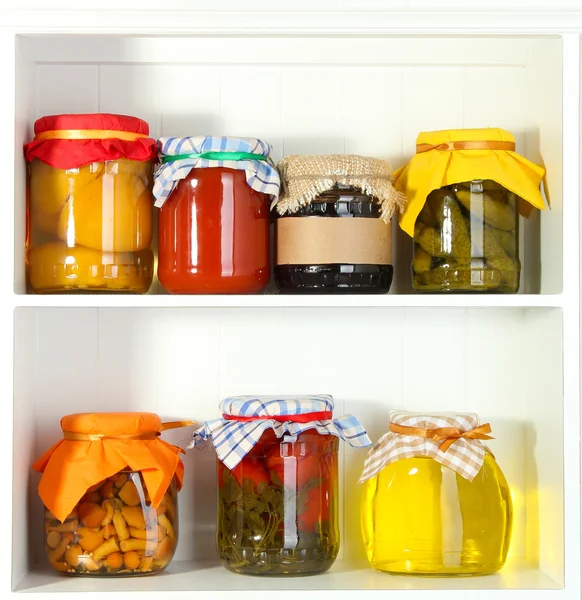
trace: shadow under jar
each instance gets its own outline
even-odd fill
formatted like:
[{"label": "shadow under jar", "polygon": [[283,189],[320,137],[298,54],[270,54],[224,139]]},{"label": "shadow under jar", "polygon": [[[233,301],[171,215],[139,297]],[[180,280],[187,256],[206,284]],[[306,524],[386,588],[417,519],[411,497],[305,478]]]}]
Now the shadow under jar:
[{"label": "shadow under jar", "polygon": [[162,570],[171,562],[178,540],[178,510],[176,482],[174,478],[157,508],[153,508],[141,473],[124,470],[90,488],[62,524],[45,508],[45,548],[51,566],[57,571],[74,575],[107,576],[131,576],[151,574]]},{"label": "shadow under jar", "polygon": [[286,435],[278,439],[273,430],[267,429],[260,440],[232,471],[218,459],[218,519],[217,542],[220,559],[226,568],[239,574],[258,575],[304,575],[322,572],[330,568],[338,555],[340,542],[339,535],[337,498],[338,476],[338,438],[332,435],[321,435],[314,430],[309,430],[296,436]]},{"label": "shadow under jar", "polygon": [[336,184],[333,188],[317,196],[312,202],[301,207],[294,213],[278,216],[276,223],[276,264],[274,272],[276,284],[283,293],[388,293],[393,279],[391,223],[380,220],[382,208],[376,199],[353,186]]},{"label": "shadow under jar", "polygon": [[413,270],[413,288],[418,291],[431,292],[435,291],[516,293],[519,288],[521,266],[519,258],[519,217],[517,196],[496,182],[489,180],[474,180],[437,189],[430,193],[416,221],[414,231]]}]

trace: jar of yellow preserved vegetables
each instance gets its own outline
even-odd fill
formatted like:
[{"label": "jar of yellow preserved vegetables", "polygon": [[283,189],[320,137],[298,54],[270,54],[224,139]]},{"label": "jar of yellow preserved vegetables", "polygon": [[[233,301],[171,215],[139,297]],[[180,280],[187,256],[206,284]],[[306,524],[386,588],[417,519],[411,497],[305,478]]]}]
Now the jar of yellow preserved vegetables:
[{"label": "jar of yellow preserved vegetables", "polygon": [[395,189],[407,193],[409,201],[400,221],[401,227],[414,239],[413,262],[413,288],[420,292],[482,292],[517,293],[520,283],[519,234],[519,214],[529,215],[533,207],[540,209],[545,207],[539,186],[546,171],[515,152],[515,140],[511,134],[501,129],[478,129],[429,132],[421,133],[417,139],[417,153],[409,163],[395,174]]},{"label": "jar of yellow preserved vegetables", "polygon": [[60,423],[65,437],[34,463],[33,468],[43,474],[39,486],[39,494],[45,506],[44,525],[46,554],[51,565],[56,571],[75,575],[120,576],[149,574],[163,570],[172,560],[178,540],[178,510],[177,493],[182,484],[184,467],[179,457],[180,449],[158,438],[162,430],[193,424],[188,421],[162,423],[157,415],[149,413],[91,413],[65,416]]},{"label": "jar of yellow preserved vegetables", "polygon": [[433,576],[482,575],[498,571],[505,563],[510,541],[512,522],[512,502],[508,484],[494,457],[481,440],[490,439],[490,424],[480,425],[476,414],[418,414],[398,411],[390,414],[390,429],[370,450],[360,481],[364,483],[361,513],[362,531],[368,559],[374,568],[388,573]]},{"label": "jar of yellow preserved vegetables", "polygon": [[352,415],[333,418],[333,399],[327,395],[314,396],[242,396],[224,399],[221,408],[223,418],[210,421],[194,433],[194,445],[202,445],[211,437],[218,456],[218,489],[217,544],[220,559],[226,568],[239,574],[262,575],[303,575],[319,573],[329,569],[337,557],[340,545],[337,489],[338,485],[338,455],[339,439],[355,447],[363,447],[371,444],[366,432]]},{"label": "jar of yellow preserved vegetables", "polygon": [[154,257],[151,248],[153,225],[153,162],[157,156],[156,141],[148,137],[148,124],[138,118],[108,114],[76,114],[44,117],[35,122],[35,139],[25,146],[25,157],[29,163],[27,272],[30,288],[37,293],[66,292],[122,292],[145,293],[150,288],[153,276]]}]

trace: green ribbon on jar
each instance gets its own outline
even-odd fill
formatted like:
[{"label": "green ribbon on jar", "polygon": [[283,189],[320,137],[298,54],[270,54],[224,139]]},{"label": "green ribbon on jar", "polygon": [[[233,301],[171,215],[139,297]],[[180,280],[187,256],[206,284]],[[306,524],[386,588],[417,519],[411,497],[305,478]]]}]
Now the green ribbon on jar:
[{"label": "green ribbon on jar", "polygon": [[192,159],[225,160],[237,161],[250,160],[268,161],[268,157],[258,154],[243,152],[229,152],[211,151],[198,154],[184,154],[163,156],[162,164],[179,160]]}]

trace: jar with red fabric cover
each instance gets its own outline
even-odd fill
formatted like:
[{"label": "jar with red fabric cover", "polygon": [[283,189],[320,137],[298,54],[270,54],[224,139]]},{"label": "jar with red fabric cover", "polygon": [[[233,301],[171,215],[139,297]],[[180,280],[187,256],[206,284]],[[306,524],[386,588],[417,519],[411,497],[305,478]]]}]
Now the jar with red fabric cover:
[{"label": "jar with red fabric cover", "polygon": [[156,141],[148,137],[149,128],[147,123],[138,118],[111,114],[73,114],[49,116],[37,120],[34,127],[35,138],[23,148],[29,167],[27,219],[27,273],[29,286],[35,293],[68,292],[122,292],[145,293],[150,288],[153,276],[154,258],[151,248],[153,223],[152,195],[153,163],[157,155]]},{"label": "jar with red fabric cover", "polygon": [[176,294],[249,293],[261,291],[268,284],[270,277],[270,200],[279,194],[279,175],[269,159],[272,146],[259,140],[243,138],[215,137],[188,137],[184,138],[161,138],[158,143],[163,162],[156,174],[154,187],[155,205],[160,208],[158,219],[158,235],[159,245],[158,276],[161,284],[168,292]]},{"label": "jar with red fabric cover", "polygon": [[354,417],[349,415],[333,419],[333,398],[324,396],[229,397],[221,403],[223,418],[208,422],[194,433],[194,446],[212,438],[218,457],[218,487],[217,546],[222,563],[229,570],[242,574],[265,575],[302,575],[323,572],[333,564],[339,552],[338,475],[338,451],[340,438],[356,448],[371,444],[367,434]]}]

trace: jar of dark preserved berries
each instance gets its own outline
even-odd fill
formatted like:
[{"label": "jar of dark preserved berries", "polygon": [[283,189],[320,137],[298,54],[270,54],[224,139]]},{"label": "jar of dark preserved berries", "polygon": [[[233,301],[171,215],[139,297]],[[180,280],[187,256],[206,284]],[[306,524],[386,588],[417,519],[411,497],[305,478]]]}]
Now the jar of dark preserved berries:
[{"label": "jar of dark preserved berries", "polygon": [[402,203],[402,197],[392,189],[390,166],[383,160],[345,155],[326,156],[290,156],[278,164],[282,178],[283,192],[277,204],[275,280],[280,290],[287,293],[385,293],[389,291],[393,276],[391,215]]}]

